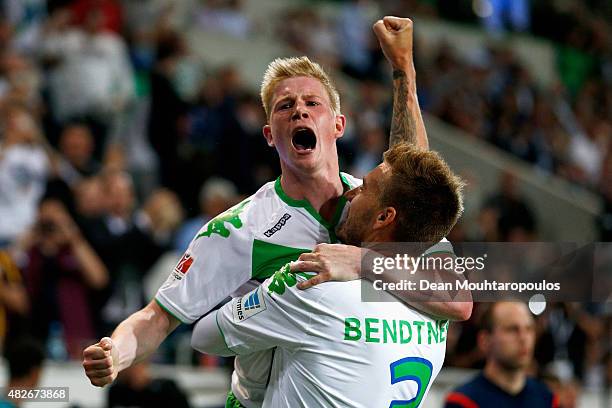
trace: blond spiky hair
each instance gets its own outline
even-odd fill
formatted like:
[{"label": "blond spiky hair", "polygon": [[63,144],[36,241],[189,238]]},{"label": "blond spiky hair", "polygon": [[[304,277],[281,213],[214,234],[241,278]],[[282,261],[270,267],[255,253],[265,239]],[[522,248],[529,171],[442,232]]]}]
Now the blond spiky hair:
[{"label": "blond spiky hair", "polygon": [[264,75],[261,87],[261,100],[268,121],[270,119],[271,111],[271,100],[275,88],[280,81],[290,78],[303,76],[315,78],[319,80],[325,88],[328,94],[334,114],[340,115],[340,97],[328,74],[324,71],[320,65],[311,61],[307,56],[301,57],[279,58],[272,61],[268,66]]}]

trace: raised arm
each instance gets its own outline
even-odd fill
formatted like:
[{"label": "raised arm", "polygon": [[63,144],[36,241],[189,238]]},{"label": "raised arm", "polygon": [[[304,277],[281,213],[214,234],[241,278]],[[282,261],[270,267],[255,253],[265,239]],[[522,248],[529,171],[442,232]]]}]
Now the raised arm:
[{"label": "raised arm", "polygon": [[416,74],[413,59],[413,24],[411,19],[387,16],[373,24],[373,28],[384,54],[391,65],[393,70],[393,112],[389,142],[390,147],[401,142],[415,144],[421,148],[428,149],[428,140],[417,97],[416,84]]},{"label": "raised arm", "polygon": [[133,314],[125,320],[116,328],[111,337],[105,337],[99,342],[86,348],[83,353],[83,367],[92,385],[102,387],[113,382],[116,378],[119,372],[137,362],[141,361],[155,351],[166,337],[181,323],[163,309],[154,300],[141,310]]},{"label": "raised arm", "polygon": [[[157,349],[162,342],[181,322],[192,323],[201,318],[228,295],[247,282],[251,275],[250,260],[253,235],[241,222],[239,227],[233,228],[240,220],[238,211],[242,210],[249,201],[245,201],[207,223],[194,239],[155,296],[155,300],[123,321],[115,330],[110,338],[104,338],[99,342],[85,349],[83,365],[92,385],[103,386],[114,381],[118,372],[145,358]],[[231,229],[225,226],[226,222],[231,225]]]}]

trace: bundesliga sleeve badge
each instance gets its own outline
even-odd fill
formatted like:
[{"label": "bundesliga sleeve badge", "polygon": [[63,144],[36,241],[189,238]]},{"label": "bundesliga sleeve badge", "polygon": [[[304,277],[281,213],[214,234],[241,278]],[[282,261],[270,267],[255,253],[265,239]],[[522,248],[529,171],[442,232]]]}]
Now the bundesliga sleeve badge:
[{"label": "bundesliga sleeve badge", "polygon": [[174,276],[177,280],[181,280],[185,274],[186,274],[193,263],[194,259],[189,253],[185,253],[178,263],[174,269]]}]

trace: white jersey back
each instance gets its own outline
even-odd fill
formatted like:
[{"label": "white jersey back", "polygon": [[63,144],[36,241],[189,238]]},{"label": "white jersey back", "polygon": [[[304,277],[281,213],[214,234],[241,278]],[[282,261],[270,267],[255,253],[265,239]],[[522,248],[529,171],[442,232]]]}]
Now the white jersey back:
[{"label": "white jersey back", "polygon": [[[266,280],[262,286],[241,298],[236,298],[207,319],[215,319],[226,344],[208,344],[206,340],[193,340],[194,346],[212,352],[222,352],[219,348],[227,348],[235,354],[242,355],[265,349],[275,348],[271,375],[263,407],[362,407],[366,408],[395,405],[417,407],[420,403],[443,365],[448,322],[431,318],[389,297],[387,302],[362,303],[362,281],[340,282],[329,282],[304,291],[296,289],[296,277],[285,267]],[[363,283],[363,290],[373,290],[371,284]],[[305,279],[308,275],[302,274],[297,279]]]}]

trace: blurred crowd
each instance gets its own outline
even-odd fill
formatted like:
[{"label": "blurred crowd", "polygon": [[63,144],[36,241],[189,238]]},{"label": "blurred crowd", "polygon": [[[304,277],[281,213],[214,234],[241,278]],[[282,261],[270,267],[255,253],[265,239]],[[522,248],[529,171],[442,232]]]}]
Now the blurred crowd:
[{"label": "blurred crowd", "polygon": [[[48,357],[55,359],[80,358],[83,347],[104,335],[149,300],[198,229],[213,216],[239,201],[240,197],[276,175],[276,167],[250,181],[240,176],[254,168],[245,153],[223,135],[251,138],[263,121],[256,98],[238,93],[232,68],[213,74],[191,99],[184,98],[174,80],[181,61],[188,51],[184,40],[168,20],[172,13],[171,3],[94,0],[58,1],[4,1],[0,2],[0,339],[4,350],[21,341],[23,335],[33,336],[45,345]],[[245,155],[244,168],[233,174],[242,159],[218,155],[219,149]],[[248,157],[273,163],[272,151]],[[229,113],[225,105],[229,104],[238,111]]]},{"label": "blurred crowd", "polygon": [[[193,7],[179,19],[177,2],[161,0],[1,0],[0,9],[0,339],[6,347],[25,334],[43,341],[48,358],[79,359],[82,347],[101,337],[150,298],[201,225],[281,173],[275,153],[260,136],[265,117],[256,92],[246,85],[235,67],[228,65],[210,70],[193,57],[184,33],[192,26],[244,39],[263,28],[243,13],[243,0],[211,0],[183,2]],[[509,49],[497,43],[476,50],[468,57],[456,55],[450,39],[433,51],[422,52],[417,24],[415,52],[420,107],[449,123],[528,162],[544,173],[558,174],[602,195],[606,204],[601,220],[602,240],[610,240],[612,232],[612,71],[610,22],[603,19],[598,2],[533,1],[532,14],[507,27],[552,39],[558,50],[558,82],[544,89]],[[349,119],[347,134],[339,142],[341,167],[359,177],[377,164],[386,146],[391,113],[389,69],[371,31],[371,1],[345,1],[334,18],[314,8],[288,8],[272,31],[294,54],[307,54],[330,69],[342,87],[350,82],[355,95],[344,99],[342,109]],[[610,376],[610,320],[595,318],[603,312],[598,306],[553,305],[538,319],[539,347],[536,354],[539,371],[572,384],[599,386]],[[521,241],[537,240],[537,219],[510,174],[503,174],[498,193],[484,199],[476,212],[475,229],[459,224],[450,240]],[[473,319],[449,333],[449,364],[476,368],[481,360],[473,338],[478,319],[478,308]],[[446,1],[384,1],[377,5],[385,14],[442,16]],[[558,24],[546,24],[548,31],[537,29],[542,6]],[[170,346],[165,361],[176,361],[176,350]],[[487,30],[504,31],[500,24],[483,23]]]}]

